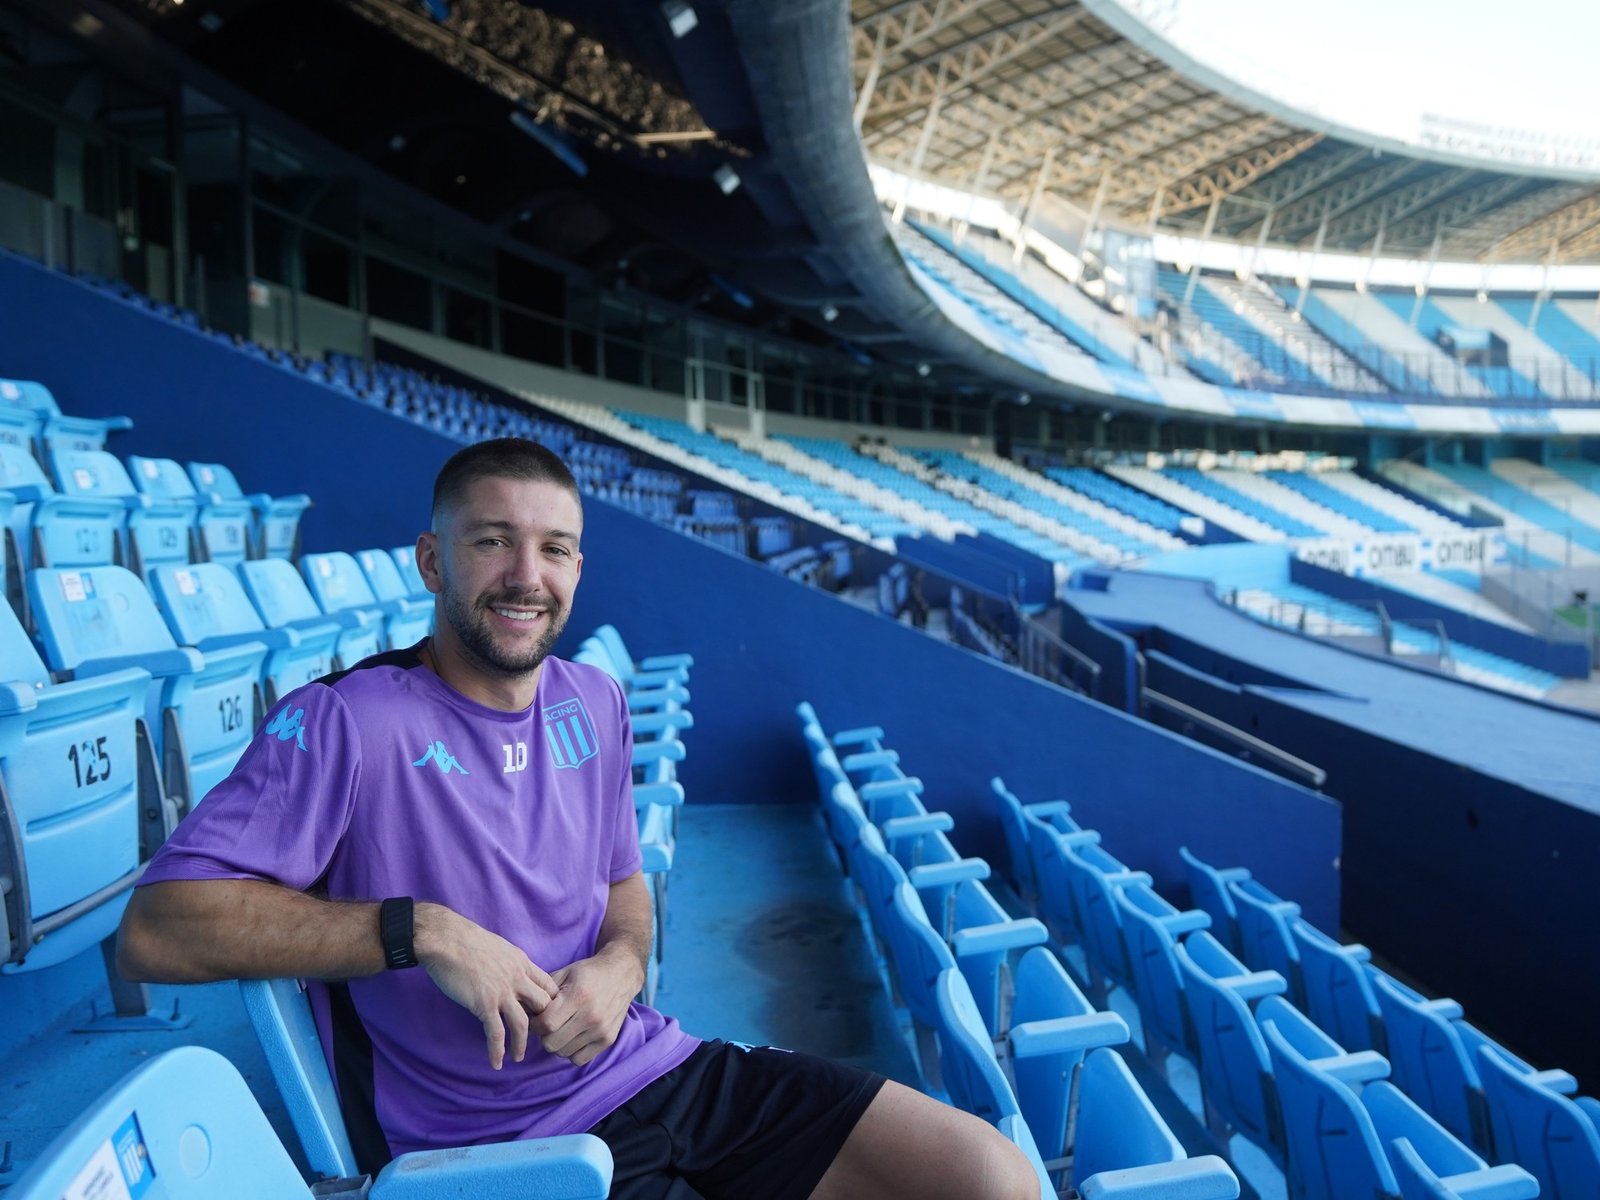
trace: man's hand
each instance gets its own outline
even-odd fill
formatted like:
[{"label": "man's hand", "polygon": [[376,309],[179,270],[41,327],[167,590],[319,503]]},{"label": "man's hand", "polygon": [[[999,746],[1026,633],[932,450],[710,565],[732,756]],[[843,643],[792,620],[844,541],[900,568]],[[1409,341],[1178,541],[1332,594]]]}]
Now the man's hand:
[{"label": "man's hand", "polygon": [[532,1023],[545,1050],[571,1060],[576,1066],[584,1066],[615,1042],[631,1001],[644,983],[638,957],[626,948],[615,944],[556,971],[552,977],[559,991]]},{"label": "man's hand", "polygon": [[472,1013],[483,1025],[489,1062],[496,1071],[502,1068],[508,1049],[512,1060],[520,1063],[525,1056],[531,1021],[545,1011],[558,992],[558,984],[517,946],[446,907],[428,902],[416,905],[414,942],[419,962],[442,992]]}]

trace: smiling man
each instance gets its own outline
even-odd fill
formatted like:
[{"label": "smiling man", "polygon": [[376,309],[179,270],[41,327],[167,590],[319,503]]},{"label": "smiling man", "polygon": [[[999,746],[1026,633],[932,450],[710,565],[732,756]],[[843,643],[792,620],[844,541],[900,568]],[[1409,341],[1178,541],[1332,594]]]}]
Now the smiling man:
[{"label": "smiling man", "polygon": [[651,948],[650,894],[643,880],[631,792],[631,741],[625,697],[605,673],[551,657],[582,574],[579,490],[563,462],[536,443],[508,438],[465,448],[446,463],[435,485],[431,530],[418,538],[417,565],[436,600],[435,635],[411,648],[377,656],[290,693],[273,712],[233,773],[188,817],[150,864],[122,922],[118,964],[129,979],[180,981],[291,976],[321,981],[311,996],[359,1163],[370,1171],[403,1151],[590,1131],[607,1141],[615,1162],[615,1198],[872,1197],[1037,1198],[1038,1182],[1023,1156],[987,1124],[875,1075],[782,1050],[700,1041],[654,1009],[635,1003]]}]

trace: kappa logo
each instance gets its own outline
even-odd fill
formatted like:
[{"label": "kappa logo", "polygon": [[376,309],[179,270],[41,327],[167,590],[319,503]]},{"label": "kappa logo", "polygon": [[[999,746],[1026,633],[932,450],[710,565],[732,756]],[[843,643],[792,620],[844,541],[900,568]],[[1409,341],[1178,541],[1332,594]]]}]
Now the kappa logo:
[{"label": "kappa logo", "polygon": [[442,740],[436,740],[430,744],[424,754],[411,764],[415,767],[422,767],[432,760],[446,776],[453,770],[465,775],[470,774],[448,750]]},{"label": "kappa logo", "polygon": [[276,736],[282,742],[293,740],[303,752],[307,750],[303,720],[304,708],[296,708],[291,715],[287,705],[278,712],[267,726],[265,732]]},{"label": "kappa logo", "polygon": [[559,769],[577,769],[598,754],[598,742],[593,725],[580,698],[573,698],[547,707],[542,710],[544,732],[553,757],[554,765]]}]

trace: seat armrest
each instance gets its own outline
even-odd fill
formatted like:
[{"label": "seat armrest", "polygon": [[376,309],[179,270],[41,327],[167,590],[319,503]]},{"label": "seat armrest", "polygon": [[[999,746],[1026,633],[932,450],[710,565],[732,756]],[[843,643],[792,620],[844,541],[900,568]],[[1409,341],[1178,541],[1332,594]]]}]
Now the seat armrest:
[{"label": "seat armrest", "polygon": [[630,722],[635,734],[644,733],[656,733],[669,728],[681,730],[691,728],[693,724],[693,717],[689,710],[679,708],[667,711],[650,712],[630,715]]},{"label": "seat armrest", "polygon": [[934,832],[949,832],[953,827],[954,821],[946,812],[937,812],[891,818],[883,822],[880,831],[886,843],[891,843],[903,838],[915,837]]},{"label": "seat armrest", "polygon": [[1074,848],[1086,845],[1097,845],[1101,843],[1101,834],[1096,830],[1080,830],[1075,832],[1055,834],[1063,844],[1070,848]]},{"label": "seat armrest", "polygon": [[899,761],[898,751],[890,750],[879,750],[858,753],[846,756],[842,761],[841,765],[846,772],[853,772],[883,766],[896,766]]},{"label": "seat armrest", "polygon": [[1390,1078],[1390,1064],[1388,1059],[1374,1051],[1368,1050],[1324,1057],[1310,1060],[1311,1066],[1354,1088],[1360,1084]]},{"label": "seat armrest", "polygon": [[657,783],[635,784],[632,789],[633,799],[636,810],[649,805],[670,806],[679,806],[683,804],[685,795],[682,785],[676,782],[655,782]]},{"label": "seat armrest", "polygon": [[1192,909],[1159,918],[1158,919],[1171,937],[1176,940],[1189,933],[1210,927],[1210,915],[1202,910]]},{"label": "seat armrest", "polygon": [[1084,1051],[1100,1047],[1126,1044],[1130,1039],[1130,1030],[1125,1020],[1115,1013],[1097,1011],[1079,1015],[1038,1020],[1012,1025],[1008,1036],[1013,1057],[1019,1059],[1070,1051]]},{"label": "seat armrest", "polygon": [[1069,802],[1060,799],[1056,800],[1037,802],[1023,805],[1023,813],[1037,817],[1042,821],[1046,821],[1053,816],[1070,816],[1071,806]]},{"label": "seat armrest", "polygon": [[1216,980],[1217,984],[1234,992],[1247,1002],[1269,995],[1281,995],[1287,993],[1287,983],[1282,974],[1273,970],[1264,970]]},{"label": "seat armrest", "polygon": [[646,765],[664,760],[676,762],[683,760],[686,755],[686,747],[682,741],[666,741],[634,742],[631,764],[635,766]]},{"label": "seat armrest", "polygon": [[0,682],[0,716],[12,715],[35,710],[38,704],[36,690],[27,684],[19,681]]},{"label": "seat armrest", "polygon": [[640,872],[645,875],[659,874],[670,870],[673,864],[673,848],[665,843],[658,841],[645,841],[640,844],[641,856]]},{"label": "seat armrest", "polygon": [[1539,1185],[1533,1176],[1519,1165],[1505,1164],[1445,1177],[1440,1180],[1451,1196],[1464,1200],[1529,1200],[1540,1195]]},{"label": "seat armrest", "polygon": [[666,670],[634,671],[629,678],[629,686],[637,688],[650,688],[671,685],[685,685],[688,681],[687,671],[680,670]]},{"label": "seat armrest", "polygon": [[1578,1081],[1566,1071],[1558,1068],[1532,1072],[1526,1076],[1527,1081],[1565,1096],[1574,1096],[1578,1090]]},{"label": "seat armrest", "polygon": [[841,749],[850,746],[858,746],[868,742],[880,742],[886,733],[880,726],[870,726],[845,730],[834,734],[830,740],[835,749]]},{"label": "seat armrest", "polygon": [[1050,940],[1045,926],[1035,918],[1023,918],[984,925],[957,929],[950,938],[951,951],[957,959],[1044,944]]},{"label": "seat armrest", "polygon": [[675,703],[683,707],[689,703],[690,695],[687,689],[677,685],[670,685],[662,688],[653,688],[627,692],[627,699],[630,712],[660,708],[668,704]]},{"label": "seat armrest", "polygon": [[953,861],[917,865],[907,871],[908,878],[914,888],[920,891],[926,888],[947,887],[971,880],[986,880],[990,874],[989,864],[981,858],[967,858]]},{"label": "seat armrest", "polygon": [[566,1200],[604,1200],[610,1189],[613,1165],[606,1143],[588,1133],[403,1154],[387,1165],[374,1181],[370,1194],[371,1200],[434,1200],[441,1195],[494,1196],[507,1200],[537,1200],[541,1197],[559,1196]]},{"label": "seat armrest", "polygon": [[1175,1200],[1237,1200],[1240,1194],[1240,1182],[1223,1159],[1209,1155],[1149,1166],[1103,1171],[1084,1181],[1080,1187],[1081,1200]]},{"label": "seat armrest", "polygon": [[296,648],[304,641],[299,631],[287,628],[265,628],[260,630],[211,635],[196,641],[195,647],[208,656],[214,651],[229,649],[235,646],[253,644],[264,646],[271,651]]},{"label": "seat armrest", "polygon": [[893,779],[869,781],[858,788],[858,795],[864,803],[871,803],[883,798],[894,796],[911,796],[920,795],[924,789],[923,781],[917,777],[907,776]]},{"label": "seat armrest", "polygon": [[649,671],[656,670],[689,668],[694,665],[693,655],[688,653],[669,654],[649,656],[639,661],[636,665],[639,669]]},{"label": "seat armrest", "polygon": [[1448,1021],[1462,1020],[1464,1016],[1464,1010],[1458,1002],[1449,998],[1432,999],[1424,1001],[1418,1006],[1424,1011]]},{"label": "seat armrest", "polygon": [[157,679],[199,673],[205,665],[204,655],[192,647],[175,647],[170,649],[87,660],[79,665],[74,672],[74,677],[82,679],[130,668],[141,668]]},{"label": "seat armrest", "polygon": [[1109,886],[1124,886],[1134,884],[1142,884],[1153,888],[1153,878],[1148,872],[1136,870],[1122,870],[1124,871],[1105,873],[1102,877]]}]

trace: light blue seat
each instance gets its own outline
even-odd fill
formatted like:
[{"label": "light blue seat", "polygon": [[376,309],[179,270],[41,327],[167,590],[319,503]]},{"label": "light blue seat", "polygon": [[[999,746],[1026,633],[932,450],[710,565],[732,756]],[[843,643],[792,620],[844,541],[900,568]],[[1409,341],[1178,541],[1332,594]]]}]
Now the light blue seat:
[{"label": "light blue seat", "polygon": [[1524,1065],[1497,1048],[1484,1046],[1478,1048],[1479,1067],[1499,1159],[1518,1163],[1534,1175],[1546,1200],[1585,1200],[1600,1195],[1600,1100],[1576,1095],[1556,1073],[1528,1073]]},{"label": "light blue seat", "polygon": [[1287,981],[1291,1000],[1298,1006],[1304,1006],[1305,1002],[1297,944],[1290,931],[1292,924],[1300,919],[1300,905],[1282,899],[1253,879],[1236,879],[1227,882],[1226,888],[1234,902],[1240,947],[1239,957],[1253,969],[1278,971]]},{"label": "light blue seat", "polygon": [[376,614],[383,624],[385,648],[393,650],[409,647],[428,635],[431,630],[434,608],[433,604],[402,598],[384,602],[376,597],[356,559],[348,553],[337,551],[303,555],[300,561],[301,572],[313,597],[324,614],[352,611]]},{"label": "light blue seat", "polygon": [[[281,979],[239,981],[244,1005],[313,1176],[320,1178],[348,1178],[361,1174],[317,1031],[309,998],[297,980]],[[603,1200],[611,1182],[611,1156],[604,1143],[589,1134],[424,1152],[435,1163],[456,1162],[466,1174],[454,1181],[441,1170],[431,1185],[410,1187],[403,1195],[418,1197],[521,1195]],[[412,1155],[403,1155],[381,1169],[372,1194],[405,1178]]]},{"label": "light blue seat", "polygon": [[[685,707],[687,693],[675,687],[671,689],[654,689],[647,699],[642,693],[629,694],[630,722],[637,746],[643,740],[671,737],[693,725],[692,713]],[[572,657],[574,661],[594,666],[606,672],[626,691],[627,684],[619,674],[614,659],[598,639],[592,636],[584,639]]]},{"label": "light blue seat", "polygon": [[579,648],[590,660],[612,676],[623,689],[632,714],[675,710],[687,707],[691,696],[687,688],[679,679],[661,679],[651,675],[642,675],[630,670],[625,659],[620,658],[598,635],[591,634]]},{"label": "light blue seat", "polygon": [[252,543],[253,509],[245,499],[226,500],[214,495],[208,496],[203,506],[192,481],[181,465],[173,459],[130,455],[127,459],[128,472],[140,492],[153,498],[186,501],[194,513],[192,559],[234,565],[249,557]]},{"label": "light blue seat", "polygon": [[51,468],[61,495],[77,500],[107,497],[124,507],[114,539],[124,548],[120,559],[145,580],[154,566],[189,563],[193,555],[191,542],[197,507],[192,497],[148,495],[138,491],[122,462],[104,450],[57,450],[50,455]]},{"label": "light blue seat", "polygon": [[1211,932],[1232,955],[1241,955],[1236,905],[1227,887],[1229,883],[1251,879],[1250,871],[1243,867],[1217,868],[1197,857],[1185,846],[1180,846],[1179,854],[1184,863],[1191,892],[1190,904],[1207,912],[1211,918]]},{"label": "light blue seat", "polygon": [[[1413,989],[1387,975],[1374,976],[1374,986],[1383,1019],[1395,1082],[1416,1102],[1456,1136],[1487,1156],[1494,1157],[1493,1134],[1478,1066],[1480,1048],[1490,1047],[1502,1062],[1514,1063],[1526,1075],[1535,1071],[1464,1020],[1461,1005],[1450,999],[1428,1000]],[[1546,1086],[1555,1086],[1569,1093],[1576,1091],[1577,1082],[1563,1071],[1542,1074]]]},{"label": "light blue seat", "polygon": [[[119,499],[94,495],[62,496],[31,454],[19,446],[0,443],[0,488],[15,499],[7,520],[12,543],[11,578],[15,599],[21,599],[23,572],[35,566],[106,566],[121,560],[124,507]],[[31,624],[31,614],[21,611],[26,624]]]},{"label": "light blue seat", "polygon": [[1534,1176],[1516,1164],[1472,1170],[1452,1176],[1442,1175],[1430,1165],[1408,1137],[1392,1137],[1388,1147],[1389,1161],[1399,1184],[1402,1200],[1526,1200],[1547,1194]]},{"label": "light blue seat", "polygon": [[1131,883],[1116,890],[1133,992],[1139,1009],[1147,1057],[1159,1064],[1174,1050],[1193,1056],[1195,1049],[1183,984],[1174,949],[1183,936],[1209,927],[1210,917],[1199,909],[1180,912],[1147,884]]},{"label": "light blue seat", "polygon": [[1098,831],[1083,830],[1064,808],[1047,801],[1041,806],[1024,806],[1023,813],[1033,874],[1038,891],[1038,913],[1056,939],[1064,943],[1084,941],[1083,924],[1074,891],[1072,870],[1065,860],[1067,848],[1083,844],[1096,844],[1101,840]]},{"label": "light blue seat", "polygon": [[435,610],[434,597],[424,589],[422,597],[414,595],[389,552],[381,549],[368,549],[356,552],[354,556],[374,595],[381,605],[412,613],[424,611],[429,614],[428,632],[432,632],[432,616]]},{"label": "light blue seat", "polygon": [[1006,843],[1009,862],[1008,879],[1020,898],[1031,907],[1038,906],[1040,888],[1034,850],[1030,843],[1030,816],[1062,832],[1079,832],[1080,828],[1070,815],[1071,805],[1060,799],[1024,805],[1007,787],[1001,777],[995,776],[989,784],[996,801],[996,811]]},{"label": "light blue seat", "polygon": [[245,494],[230,469],[222,464],[190,462],[188,471],[202,505],[243,500],[249,503],[254,514],[252,557],[295,558],[298,552],[300,526],[304,513],[312,505],[310,498],[302,494],[272,496],[262,493]]},{"label": "light blue seat", "polygon": [[[1213,1156],[1191,1159],[1134,1079],[1121,1057],[1102,1042],[1121,1022],[1105,1013],[1047,1023],[1035,1032],[1046,1053],[1077,1061],[1060,1084],[1068,1099],[1054,1104],[1077,1118],[1060,1134],[1065,1152],[1041,1162],[1047,1143],[1039,1142],[1032,1119],[1021,1106],[997,1060],[977,1009],[958,972],[946,971],[939,979],[940,1037],[953,1102],[1004,1130],[1021,1120],[1028,1132],[1026,1139],[1014,1131],[1012,1139],[1034,1151],[1035,1167],[1063,1171],[1065,1186],[1084,1198],[1183,1197],[1187,1200],[1231,1200],[1239,1195],[1239,1182],[1224,1162]],[[1044,1197],[1056,1196],[1056,1184],[1047,1177],[1041,1188]],[[1041,1119],[1055,1121],[1053,1112]]]},{"label": "light blue seat", "polygon": [[639,996],[643,1003],[652,1004],[659,986],[665,958],[665,935],[668,923],[668,877],[675,856],[676,840],[676,816],[684,801],[685,795],[682,785],[675,781],[635,784],[632,790],[639,835],[642,873],[651,889],[653,901],[652,916],[653,946],[647,965],[646,980]]},{"label": "light blue seat", "polygon": [[685,653],[650,656],[635,661],[615,626],[607,624],[597,628],[593,633],[607,648],[620,669],[628,679],[630,686],[653,686],[670,681],[687,684],[689,668],[693,665],[693,656]]},{"label": "light blue seat", "polygon": [[261,680],[265,705],[270,708],[283,694],[333,671],[340,629],[329,621],[300,627],[268,628],[250,602],[239,579],[227,565],[211,562],[158,568],[152,574],[149,588],[176,641],[205,653],[242,643],[258,643],[267,647]]},{"label": "light blue seat", "polygon": [[1096,842],[1063,840],[1063,861],[1076,910],[1082,925],[1083,940],[1095,993],[1103,998],[1108,981],[1124,986],[1131,985],[1131,975],[1121,924],[1121,910],[1115,898],[1118,889],[1132,883],[1152,884],[1152,877],[1146,872],[1131,870]]},{"label": "light blue seat", "polygon": [[1303,920],[1296,920],[1290,927],[1298,949],[1306,1011],[1315,1022],[1340,1044],[1350,1049],[1371,1049],[1386,1053],[1387,1043],[1372,980],[1374,972],[1367,947],[1356,944],[1340,944]]},{"label": "light blue seat", "polygon": [[349,609],[326,615],[318,606],[305,582],[293,564],[284,559],[271,558],[246,561],[238,565],[237,571],[244,590],[264,623],[271,629],[321,627],[331,621],[340,628],[335,663],[338,669],[348,669],[361,660],[382,651],[383,622],[378,614]]},{"label": "light blue seat", "polygon": [[50,388],[36,381],[0,380],[0,439],[21,446],[42,461],[55,449],[103,449],[110,433],[132,428],[132,421],[126,417],[94,418],[63,414]]},{"label": "light blue seat", "polygon": [[0,853],[0,969],[9,974],[53,966],[113,937],[129,894],[145,860],[165,839],[177,816],[165,807],[151,757],[139,731],[151,675],[135,667],[68,683],[53,683],[42,661],[8,604],[0,604]]},{"label": "light blue seat", "polygon": [[52,671],[85,678],[128,667],[140,667],[152,676],[144,713],[156,752],[167,797],[184,815],[228,774],[250,740],[261,715],[258,685],[268,647],[253,641],[217,648],[208,653],[177,645],[144,584],[127,569],[114,566],[72,571],[36,567],[26,582],[45,658]]},{"label": "light blue seat", "polygon": [[1293,1044],[1280,1019],[1262,1007],[1262,1036],[1268,1047],[1288,1143],[1287,1172],[1289,1195],[1306,1200],[1346,1200],[1353,1197],[1372,1197],[1376,1200],[1415,1200],[1427,1192],[1404,1192],[1388,1155],[1395,1139],[1404,1139],[1418,1159],[1406,1173],[1414,1188],[1432,1175],[1448,1188],[1444,1195],[1499,1200],[1521,1200],[1538,1195],[1537,1183],[1518,1167],[1490,1167],[1391,1084],[1382,1080],[1388,1064],[1375,1052],[1317,1055]]},{"label": "light blue seat", "polygon": [[392,548],[389,553],[410,595],[415,599],[430,600],[433,594],[427,589],[416,561],[414,544]]}]

